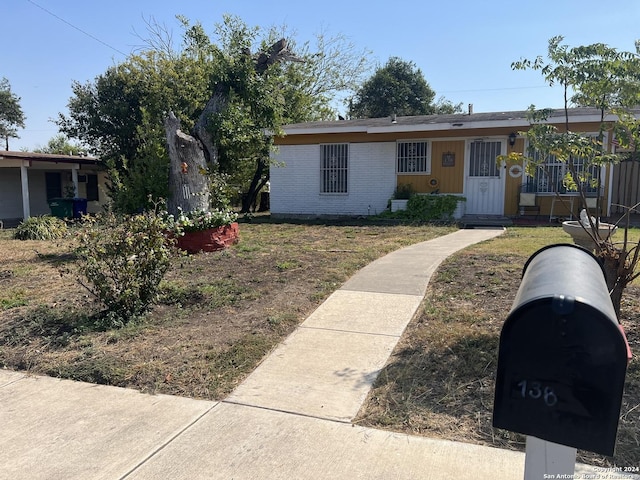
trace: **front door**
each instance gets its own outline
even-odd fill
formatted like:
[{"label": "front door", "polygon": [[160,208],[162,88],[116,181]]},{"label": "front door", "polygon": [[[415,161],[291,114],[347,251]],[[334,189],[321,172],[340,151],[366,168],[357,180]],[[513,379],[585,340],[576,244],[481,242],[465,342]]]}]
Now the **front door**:
[{"label": "front door", "polygon": [[466,214],[479,215],[502,215],[504,211],[504,180],[503,168],[498,167],[496,160],[497,155],[504,154],[503,150],[504,142],[500,140],[485,140],[481,141],[467,141],[465,176]]}]

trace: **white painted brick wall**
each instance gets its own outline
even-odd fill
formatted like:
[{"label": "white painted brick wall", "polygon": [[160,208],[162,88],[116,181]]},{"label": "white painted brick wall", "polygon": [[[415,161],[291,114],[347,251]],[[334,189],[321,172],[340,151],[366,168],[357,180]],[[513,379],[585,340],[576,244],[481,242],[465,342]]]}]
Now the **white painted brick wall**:
[{"label": "white painted brick wall", "polygon": [[320,145],[282,145],[272,157],[280,166],[270,166],[270,199],[272,215],[374,215],[386,209],[388,199],[392,196],[396,184],[395,165],[395,142],[383,143],[352,143],[349,150],[348,194],[329,195],[320,193]]}]

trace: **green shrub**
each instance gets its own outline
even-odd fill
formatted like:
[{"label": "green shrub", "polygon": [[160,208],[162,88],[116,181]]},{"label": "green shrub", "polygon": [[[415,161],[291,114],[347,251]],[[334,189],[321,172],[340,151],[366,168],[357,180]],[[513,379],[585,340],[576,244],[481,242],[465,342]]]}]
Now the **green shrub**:
[{"label": "green shrub", "polygon": [[411,184],[400,184],[395,188],[392,199],[409,199],[415,195],[415,190]]},{"label": "green shrub", "polygon": [[466,200],[462,197],[451,195],[414,195],[408,200],[407,205],[406,214],[410,219],[427,221],[430,220],[451,220],[459,202]]},{"label": "green shrub", "polygon": [[16,229],[14,235],[14,239],[25,240],[48,240],[61,238],[66,235],[68,230],[65,222],[59,218],[46,215],[42,216],[31,217],[21,222]]},{"label": "green shrub", "polygon": [[153,212],[131,216],[119,217],[111,213],[101,215],[93,222],[82,228],[79,234],[79,245],[76,252],[79,260],[78,265],[82,283],[106,308],[104,319],[105,325],[111,327],[123,326],[147,312],[151,305],[157,298],[160,282],[167,271],[170,263],[171,246],[165,235],[166,225],[162,218]]}]

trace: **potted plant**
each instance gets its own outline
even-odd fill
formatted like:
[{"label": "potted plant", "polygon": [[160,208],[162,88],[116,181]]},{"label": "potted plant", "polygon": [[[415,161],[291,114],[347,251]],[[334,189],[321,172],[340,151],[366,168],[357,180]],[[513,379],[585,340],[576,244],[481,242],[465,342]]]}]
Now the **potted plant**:
[{"label": "potted plant", "polygon": [[[571,236],[575,244],[579,245],[591,251],[595,250],[597,246],[596,240],[600,239],[609,240],[611,236],[615,233],[618,225],[601,222],[596,219],[591,219],[587,218],[586,210],[582,209],[580,216],[580,220],[564,221],[562,224],[563,230]],[[597,236],[594,236],[593,229],[597,227]]]},{"label": "potted plant", "polygon": [[390,201],[390,209],[392,213],[399,210],[406,210],[408,201],[414,194],[415,192],[411,184],[399,184],[396,188],[392,197]]},{"label": "potted plant", "polygon": [[189,253],[197,253],[201,251],[214,251],[222,249],[238,241],[239,230],[237,221],[237,214],[228,210],[219,210],[215,209],[210,211],[196,210],[189,212],[184,212],[178,207],[179,212],[177,216],[167,214],[166,219],[169,231],[176,239],[176,243],[179,248]]}]

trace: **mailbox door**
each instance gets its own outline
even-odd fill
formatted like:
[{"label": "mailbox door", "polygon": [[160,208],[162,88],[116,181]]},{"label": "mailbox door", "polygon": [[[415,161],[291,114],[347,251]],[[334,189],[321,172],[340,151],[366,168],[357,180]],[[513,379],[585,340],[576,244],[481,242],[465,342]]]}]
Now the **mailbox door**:
[{"label": "mailbox door", "polygon": [[552,298],[543,298],[522,305],[512,312],[505,323],[501,335],[494,407],[494,426],[536,437],[556,443],[608,455],[613,455],[626,368],[626,344],[616,324],[592,306],[571,299],[571,308],[555,309]]}]

